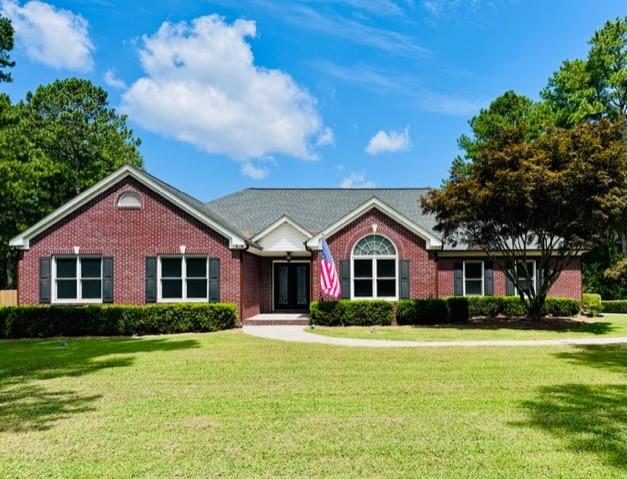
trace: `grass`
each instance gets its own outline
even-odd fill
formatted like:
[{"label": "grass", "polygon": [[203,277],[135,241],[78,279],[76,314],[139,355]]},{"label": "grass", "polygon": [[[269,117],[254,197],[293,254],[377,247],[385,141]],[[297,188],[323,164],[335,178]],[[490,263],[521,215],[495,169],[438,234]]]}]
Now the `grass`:
[{"label": "grass", "polygon": [[625,478],[627,350],[624,346],[587,347],[372,349],[286,343],[245,336],[241,331],[139,338],[0,341],[0,477],[22,478],[320,477]]},{"label": "grass", "polygon": [[578,320],[556,320],[548,319],[539,323],[532,323],[527,320],[477,320],[467,324],[423,326],[379,326],[375,328],[369,327],[317,327],[313,330],[307,328],[308,332],[327,336],[372,339],[430,341],[467,340],[512,339],[557,339],[614,336],[627,336],[627,315],[611,315],[601,318]]}]

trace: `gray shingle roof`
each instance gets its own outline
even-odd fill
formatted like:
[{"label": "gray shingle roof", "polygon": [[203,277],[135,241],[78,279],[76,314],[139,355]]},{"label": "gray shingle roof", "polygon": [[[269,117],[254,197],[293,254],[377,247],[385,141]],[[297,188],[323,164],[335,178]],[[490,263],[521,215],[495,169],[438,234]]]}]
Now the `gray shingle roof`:
[{"label": "gray shingle roof", "polygon": [[433,229],[435,218],[431,215],[424,214],[420,206],[419,199],[429,190],[425,188],[410,188],[386,189],[382,188],[342,189],[307,188],[303,189],[280,189],[270,188],[266,189],[250,188],[207,202],[205,207],[219,216],[236,225],[250,237],[260,232],[283,216],[286,216],[313,234],[321,231],[372,198],[377,198],[415,223],[439,236]]}]

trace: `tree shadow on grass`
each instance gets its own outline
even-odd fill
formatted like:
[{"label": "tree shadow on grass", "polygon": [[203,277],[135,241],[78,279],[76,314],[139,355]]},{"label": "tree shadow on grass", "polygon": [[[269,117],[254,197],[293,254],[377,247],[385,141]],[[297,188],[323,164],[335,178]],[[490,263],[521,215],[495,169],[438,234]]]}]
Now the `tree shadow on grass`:
[{"label": "tree shadow on grass", "polygon": [[[528,411],[529,419],[516,425],[543,429],[560,438],[571,449],[577,452],[595,454],[606,464],[622,469],[626,468],[627,446],[626,426],[627,420],[627,386],[624,381],[617,384],[568,384],[538,388],[538,396],[535,400],[523,401],[522,406]],[[604,368],[625,374],[627,370],[627,348],[623,346],[586,346],[576,348],[575,352],[557,353],[557,357],[572,362],[598,368]]]},{"label": "tree shadow on grass", "polygon": [[467,323],[457,324],[446,324],[425,326],[423,325],[415,327],[422,328],[428,327],[433,328],[451,328],[467,330],[469,329],[484,330],[498,330],[502,329],[511,330],[527,330],[550,331],[558,333],[566,333],[570,332],[585,333],[597,335],[602,335],[618,331],[620,327],[612,322],[602,321],[584,321],[568,318],[546,318],[541,321],[534,321],[523,318],[474,318]]},{"label": "tree shadow on grass", "polygon": [[191,339],[167,338],[142,339],[128,338],[100,338],[96,339],[60,339],[37,341],[0,341],[0,433],[8,431],[20,432],[24,431],[49,429],[55,422],[73,415],[95,410],[93,402],[102,396],[95,391],[89,395],[81,394],[68,388],[54,390],[42,381],[66,377],[77,377],[93,373],[99,370],[131,366],[135,360],[135,354],[162,351],[171,351],[199,347],[198,341]]}]

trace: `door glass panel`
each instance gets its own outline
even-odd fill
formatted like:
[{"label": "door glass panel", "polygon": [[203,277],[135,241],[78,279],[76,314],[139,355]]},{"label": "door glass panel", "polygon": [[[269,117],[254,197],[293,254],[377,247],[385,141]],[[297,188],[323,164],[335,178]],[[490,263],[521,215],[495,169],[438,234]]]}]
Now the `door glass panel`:
[{"label": "door glass panel", "polygon": [[303,265],[303,266],[296,266],[297,274],[297,305],[307,305],[307,267]]},{"label": "door glass panel", "polygon": [[278,289],[279,293],[278,297],[278,301],[280,305],[287,305],[289,301],[288,296],[288,265],[282,264],[277,266],[279,267],[278,275]]}]

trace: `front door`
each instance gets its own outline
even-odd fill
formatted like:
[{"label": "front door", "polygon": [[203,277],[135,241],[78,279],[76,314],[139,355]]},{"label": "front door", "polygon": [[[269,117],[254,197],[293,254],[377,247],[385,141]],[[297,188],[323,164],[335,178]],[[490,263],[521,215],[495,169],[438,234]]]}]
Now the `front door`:
[{"label": "front door", "polygon": [[309,306],[310,282],[310,263],[292,262],[276,262],[274,265],[274,307],[278,310],[306,310]]}]

